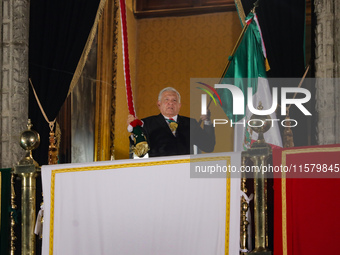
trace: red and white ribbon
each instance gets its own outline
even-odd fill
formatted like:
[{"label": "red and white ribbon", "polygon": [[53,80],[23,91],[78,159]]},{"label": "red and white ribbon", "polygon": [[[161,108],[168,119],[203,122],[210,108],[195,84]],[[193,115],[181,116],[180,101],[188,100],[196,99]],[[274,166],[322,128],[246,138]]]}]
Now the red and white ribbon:
[{"label": "red and white ribbon", "polygon": [[126,10],[125,0],[120,0],[120,11],[122,35],[122,41],[123,61],[124,71],[125,83],[127,100],[129,113],[134,116],[136,116],[134,105],[132,92],[131,85],[130,69],[129,62],[128,40],[127,33]]}]

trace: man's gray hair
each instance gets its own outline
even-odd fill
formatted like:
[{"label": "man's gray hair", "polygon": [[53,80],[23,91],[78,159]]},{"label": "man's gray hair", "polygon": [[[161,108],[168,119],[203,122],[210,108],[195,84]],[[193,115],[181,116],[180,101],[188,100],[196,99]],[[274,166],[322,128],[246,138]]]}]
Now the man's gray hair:
[{"label": "man's gray hair", "polygon": [[158,99],[158,101],[162,101],[161,100],[162,93],[167,91],[171,91],[175,92],[178,96],[179,103],[181,102],[181,98],[180,94],[175,88],[171,87],[167,87],[163,89],[162,89],[159,94]]}]

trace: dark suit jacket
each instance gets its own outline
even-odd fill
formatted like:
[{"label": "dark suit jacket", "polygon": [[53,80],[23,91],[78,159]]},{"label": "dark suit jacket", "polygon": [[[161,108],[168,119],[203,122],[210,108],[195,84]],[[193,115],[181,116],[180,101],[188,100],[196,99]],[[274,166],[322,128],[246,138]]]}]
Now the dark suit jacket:
[{"label": "dark suit jacket", "polygon": [[214,150],[215,142],[215,137],[213,125],[206,125],[203,130],[199,125],[198,122],[194,119],[178,115],[177,121],[178,125],[176,132],[176,136],[174,136],[162,114],[151,116],[141,120],[144,122],[143,128],[150,148],[149,155],[151,157],[160,156],[183,155],[193,153],[192,150],[193,144],[197,145],[200,150],[207,152],[211,152]]}]

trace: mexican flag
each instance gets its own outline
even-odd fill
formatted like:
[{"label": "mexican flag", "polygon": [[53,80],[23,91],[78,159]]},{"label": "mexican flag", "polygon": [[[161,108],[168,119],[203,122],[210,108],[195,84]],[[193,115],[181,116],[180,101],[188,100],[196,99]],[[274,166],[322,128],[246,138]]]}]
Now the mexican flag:
[{"label": "mexican flag", "polygon": [[[223,103],[222,107],[230,121],[232,121],[234,129],[234,151],[243,151],[250,147],[252,141],[257,140],[258,134],[252,131],[248,125],[248,122],[252,114],[247,107],[248,97],[251,96],[253,100],[253,107],[256,109],[261,101],[264,110],[272,108],[272,99],[269,84],[266,75],[266,65],[269,70],[266,60],[266,52],[260,28],[256,14],[251,12],[246,19],[247,27],[242,39],[234,55],[229,59],[230,63],[228,70],[222,80],[222,84],[229,84],[237,86],[243,92],[244,98],[244,108],[245,110],[243,115],[237,115],[233,114],[233,98],[229,89],[217,89]],[[278,125],[278,121],[272,121],[272,127],[264,135],[265,141],[272,145],[282,147],[282,141]],[[275,112],[270,115],[272,120],[277,119]],[[248,95],[248,87],[252,87],[252,95]]]}]

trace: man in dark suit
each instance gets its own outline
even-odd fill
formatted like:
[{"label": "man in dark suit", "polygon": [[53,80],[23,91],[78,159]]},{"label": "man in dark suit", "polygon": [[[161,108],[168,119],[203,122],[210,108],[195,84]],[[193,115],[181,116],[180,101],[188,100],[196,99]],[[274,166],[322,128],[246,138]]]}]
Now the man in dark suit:
[{"label": "man in dark suit", "polygon": [[[150,148],[148,153],[150,157],[193,154],[193,145],[197,145],[200,150],[207,152],[211,152],[214,150],[215,142],[215,138],[214,129],[207,115],[200,116],[204,123],[204,127],[203,129],[199,126],[198,122],[194,119],[179,115],[180,107],[181,109],[180,95],[178,91],[171,87],[167,87],[160,92],[158,98],[157,105],[160,111],[159,115],[152,116],[142,119],[143,123],[143,130]],[[128,115],[128,124],[132,122],[136,118],[132,115]],[[127,129],[131,132],[131,126]]]}]

